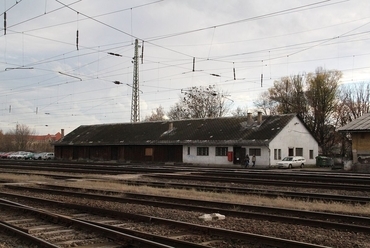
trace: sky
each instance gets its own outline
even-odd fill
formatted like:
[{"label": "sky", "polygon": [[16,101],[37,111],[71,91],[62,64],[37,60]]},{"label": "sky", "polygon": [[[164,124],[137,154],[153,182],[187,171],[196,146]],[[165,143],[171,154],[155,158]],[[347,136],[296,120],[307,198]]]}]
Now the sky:
[{"label": "sky", "polygon": [[167,112],[177,103],[184,92],[192,87],[215,86],[222,95],[231,112],[238,107],[253,112],[253,103],[277,81],[286,76],[306,75],[321,67],[327,70],[340,70],[343,74],[340,85],[370,82],[370,0],[153,0],[2,0],[0,4],[1,14],[0,49],[0,129],[4,132],[14,130],[17,124],[27,125],[36,135],[54,134],[64,129],[66,135],[81,125],[116,123],[130,123],[131,117],[135,44],[137,38],[139,46],[139,115],[141,122],[160,106]]}]

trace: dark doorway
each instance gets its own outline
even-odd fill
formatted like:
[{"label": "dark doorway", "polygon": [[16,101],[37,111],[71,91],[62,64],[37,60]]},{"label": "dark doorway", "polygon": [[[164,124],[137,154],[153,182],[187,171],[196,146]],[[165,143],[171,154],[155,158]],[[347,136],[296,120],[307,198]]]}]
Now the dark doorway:
[{"label": "dark doorway", "polygon": [[244,159],[246,155],[246,149],[241,147],[233,147],[234,156],[233,160],[233,164],[242,164],[244,163]]},{"label": "dark doorway", "polygon": [[111,149],[111,160],[117,160],[118,158],[118,147],[116,146],[112,146]]}]

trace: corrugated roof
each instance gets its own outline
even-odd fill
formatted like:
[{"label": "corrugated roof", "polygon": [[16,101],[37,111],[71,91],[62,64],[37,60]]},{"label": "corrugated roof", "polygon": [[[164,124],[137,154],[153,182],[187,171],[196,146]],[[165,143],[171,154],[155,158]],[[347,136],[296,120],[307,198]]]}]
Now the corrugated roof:
[{"label": "corrugated roof", "polygon": [[370,113],[367,113],[358,118],[354,120],[348,124],[342,127],[338,128],[338,131],[341,132],[357,132],[370,131]]},{"label": "corrugated roof", "polygon": [[252,144],[259,145],[266,144],[275,137],[290,120],[296,116],[295,114],[286,114],[288,115],[262,116],[262,122],[259,126],[254,116],[252,123],[247,124],[247,117],[230,117],[199,119],[193,119],[173,121],[148,122],[132,123],[103,124],[97,125],[82,125],[68,134],[61,140],[55,143],[56,146],[61,145],[120,145],[167,144],[229,144]]}]

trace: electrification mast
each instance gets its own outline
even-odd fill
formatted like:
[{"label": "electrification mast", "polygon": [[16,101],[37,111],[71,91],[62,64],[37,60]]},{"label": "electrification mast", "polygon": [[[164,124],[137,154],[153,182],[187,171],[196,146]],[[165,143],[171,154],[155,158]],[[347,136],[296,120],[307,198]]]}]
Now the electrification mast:
[{"label": "electrification mast", "polygon": [[140,115],[139,96],[139,58],[138,51],[139,47],[138,43],[138,39],[135,39],[135,48],[133,60],[134,67],[133,74],[132,98],[131,109],[131,123],[140,122]]}]

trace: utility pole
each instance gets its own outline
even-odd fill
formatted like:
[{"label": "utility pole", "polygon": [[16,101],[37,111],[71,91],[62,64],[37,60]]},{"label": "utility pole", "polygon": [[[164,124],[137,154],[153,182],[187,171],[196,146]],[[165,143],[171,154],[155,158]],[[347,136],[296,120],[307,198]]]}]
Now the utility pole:
[{"label": "utility pole", "polygon": [[131,113],[131,123],[140,122],[140,115],[139,96],[139,58],[138,51],[139,47],[138,43],[138,39],[135,39],[135,48],[133,60],[134,67],[133,74],[133,81],[132,94]]}]

